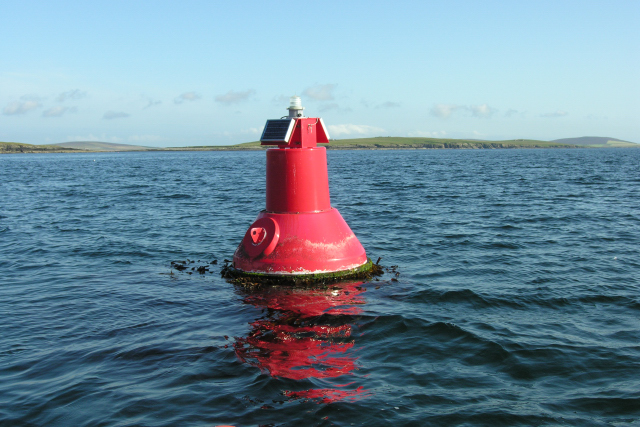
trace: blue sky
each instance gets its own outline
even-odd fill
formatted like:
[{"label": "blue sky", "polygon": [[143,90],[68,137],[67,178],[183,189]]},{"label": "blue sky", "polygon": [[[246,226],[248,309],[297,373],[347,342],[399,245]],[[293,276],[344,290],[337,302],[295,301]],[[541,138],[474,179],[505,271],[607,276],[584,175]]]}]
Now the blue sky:
[{"label": "blue sky", "polygon": [[151,146],[224,145],[257,140],[266,119],[284,116],[290,95],[300,95],[307,115],[323,117],[333,138],[380,136],[415,136],[488,139],[528,138],[545,140],[582,136],[608,136],[640,143],[640,1],[407,1],[239,2],[193,1],[6,1],[0,2],[0,141],[46,144],[78,140],[93,140]]}]

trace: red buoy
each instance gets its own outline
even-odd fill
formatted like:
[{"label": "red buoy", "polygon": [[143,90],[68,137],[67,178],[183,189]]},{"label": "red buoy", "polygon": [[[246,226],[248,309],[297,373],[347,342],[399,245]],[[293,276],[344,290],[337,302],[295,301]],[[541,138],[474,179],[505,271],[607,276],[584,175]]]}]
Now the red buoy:
[{"label": "red buoy", "polygon": [[325,147],[318,147],[316,143],[329,143],[329,134],[321,118],[308,118],[303,116],[299,97],[295,96],[291,98],[288,117],[277,120],[267,120],[260,144],[277,146],[266,151],[266,207],[248,229],[233,258],[234,270],[244,273],[274,276],[328,276],[335,277],[365,270],[370,264],[364,249],[337,209],[331,207],[329,191],[326,151]]}]

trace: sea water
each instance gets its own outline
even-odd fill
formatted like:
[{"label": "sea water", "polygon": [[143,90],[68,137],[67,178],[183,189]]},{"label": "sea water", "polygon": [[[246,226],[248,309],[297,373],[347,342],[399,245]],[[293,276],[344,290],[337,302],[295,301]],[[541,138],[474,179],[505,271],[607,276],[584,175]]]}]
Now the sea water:
[{"label": "sea water", "polygon": [[[0,426],[58,426],[369,425],[639,425],[640,417],[640,149],[511,149],[497,150],[328,151],[331,199],[375,262],[380,256],[387,272],[377,280],[304,288],[246,289],[223,280],[218,273],[264,205],[265,154],[261,152],[172,152],[0,155]],[[180,261],[186,268],[176,271],[171,262]]]}]

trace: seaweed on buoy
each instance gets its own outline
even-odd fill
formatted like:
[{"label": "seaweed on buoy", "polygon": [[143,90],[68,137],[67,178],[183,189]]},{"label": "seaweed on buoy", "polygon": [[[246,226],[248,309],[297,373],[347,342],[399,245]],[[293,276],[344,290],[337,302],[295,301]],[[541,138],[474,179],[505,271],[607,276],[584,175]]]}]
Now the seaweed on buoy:
[{"label": "seaweed on buoy", "polygon": [[[251,273],[245,272],[234,267],[231,260],[225,259],[219,271],[221,277],[231,283],[251,289],[257,289],[265,286],[290,285],[300,286],[323,285],[351,280],[363,281],[380,280],[377,278],[387,273],[395,275],[390,281],[397,281],[396,277],[400,274],[397,270],[398,266],[385,267],[380,265],[381,257],[375,263],[370,259],[362,266],[349,270],[337,272],[283,275],[279,274]],[[196,273],[202,275],[214,273],[210,266],[218,264],[216,259],[210,262],[204,261],[205,264],[197,264],[193,261],[188,259],[183,261],[171,261],[171,276],[174,269],[189,275]]]},{"label": "seaweed on buoy", "polygon": [[233,267],[230,261],[226,260],[220,272],[221,276],[233,284],[240,285],[247,288],[260,288],[265,286],[286,285],[294,285],[298,286],[313,285],[320,285],[334,283],[339,281],[350,280],[369,281],[375,277],[383,275],[384,271],[383,267],[379,265],[380,259],[374,264],[370,258],[364,265],[353,269],[344,271],[323,273],[293,274],[286,275],[246,272]]}]

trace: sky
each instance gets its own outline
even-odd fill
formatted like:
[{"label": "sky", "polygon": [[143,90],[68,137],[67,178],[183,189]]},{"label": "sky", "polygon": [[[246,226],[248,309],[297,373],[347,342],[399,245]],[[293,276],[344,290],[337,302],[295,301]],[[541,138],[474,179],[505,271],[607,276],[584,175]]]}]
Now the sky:
[{"label": "sky", "polygon": [[437,1],[329,1],[316,2],[252,1],[55,1],[3,0],[0,4],[0,141],[45,144],[87,140],[159,147],[234,144],[258,140],[266,120],[285,116],[291,95],[300,95],[307,117],[322,117],[334,139],[385,136],[456,138],[498,140],[519,138],[545,140],[585,136],[605,136],[640,143],[640,0],[572,1],[567,0]]}]

